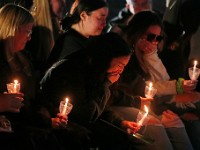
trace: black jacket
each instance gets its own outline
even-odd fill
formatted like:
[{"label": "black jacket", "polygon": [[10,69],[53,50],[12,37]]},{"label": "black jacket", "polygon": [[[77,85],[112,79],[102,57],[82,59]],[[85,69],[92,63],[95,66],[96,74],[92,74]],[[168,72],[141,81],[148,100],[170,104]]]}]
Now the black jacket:
[{"label": "black jacket", "polygon": [[110,110],[108,103],[110,96],[110,91],[109,87],[111,83],[105,79],[102,80],[94,79],[90,72],[95,70],[90,70],[89,65],[89,59],[84,55],[84,51],[80,51],[72,54],[69,59],[63,59],[52,66],[47,72],[41,82],[41,90],[43,97],[41,100],[43,105],[47,108],[50,113],[52,117],[55,117],[58,112],[59,105],[60,101],[64,100],[65,97],[69,97],[69,101],[73,104],[73,108],[69,116],[69,120],[76,122],[83,125],[88,125],[94,122],[102,117],[107,120],[117,125],[121,122],[122,118]]}]

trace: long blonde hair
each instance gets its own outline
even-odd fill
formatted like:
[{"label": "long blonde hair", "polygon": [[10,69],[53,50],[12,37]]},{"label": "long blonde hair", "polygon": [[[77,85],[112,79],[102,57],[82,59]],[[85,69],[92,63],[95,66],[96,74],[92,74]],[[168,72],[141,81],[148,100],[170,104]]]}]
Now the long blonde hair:
[{"label": "long blonde hair", "polygon": [[32,16],[27,9],[24,8],[18,5],[12,4],[5,4],[0,10],[0,24],[1,22],[0,29],[0,41],[4,43],[3,44],[5,50],[6,56],[8,60],[14,57],[14,42],[13,38],[20,27],[26,24],[31,23],[34,21]]},{"label": "long blonde hair", "polygon": [[52,23],[51,17],[50,8],[49,0],[33,0],[33,4],[30,11],[33,16],[35,21],[35,25],[40,26],[46,27],[47,28],[51,31],[53,32]]},{"label": "long blonde hair", "polygon": [[31,23],[33,22],[33,18],[29,11],[22,7],[17,5],[11,4],[7,4],[1,8],[0,11],[0,20],[1,24],[0,29],[0,40],[5,39],[8,37],[13,36],[15,36],[15,34],[19,27],[26,24]]},{"label": "long blonde hair", "polygon": [[[48,55],[53,47],[54,43],[53,29],[51,16],[49,0],[34,0],[33,3],[33,4],[30,10],[34,18],[34,27],[37,28],[37,35],[34,36],[38,39],[33,39],[38,41],[38,42],[33,44],[37,44],[37,59],[46,59]],[[44,30],[45,29],[47,30]]]}]

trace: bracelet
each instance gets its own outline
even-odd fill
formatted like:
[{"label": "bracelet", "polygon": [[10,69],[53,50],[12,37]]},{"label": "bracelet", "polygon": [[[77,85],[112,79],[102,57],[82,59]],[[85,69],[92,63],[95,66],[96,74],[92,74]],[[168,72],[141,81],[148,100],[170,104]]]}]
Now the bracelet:
[{"label": "bracelet", "polygon": [[178,78],[178,81],[176,83],[176,89],[178,94],[183,94],[183,92],[184,92],[182,87],[182,83],[184,80],[184,78]]}]

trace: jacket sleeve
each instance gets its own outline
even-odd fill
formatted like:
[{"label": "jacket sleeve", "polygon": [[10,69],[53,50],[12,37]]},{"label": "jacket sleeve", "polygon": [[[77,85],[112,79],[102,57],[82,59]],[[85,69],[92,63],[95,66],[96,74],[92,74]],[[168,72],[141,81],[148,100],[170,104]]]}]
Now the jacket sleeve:
[{"label": "jacket sleeve", "polygon": [[[58,110],[60,101],[67,97],[69,98],[69,101],[73,106],[72,110],[68,116],[69,120],[85,125],[91,124],[101,117],[102,114],[107,112],[109,117],[106,117],[107,120],[113,122],[120,122],[121,119],[119,117],[115,116],[113,112],[108,109],[107,104],[110,96],[110,92],[109,87],[111,83],[105,82],[94,88],[91,88],[91,85],[88,85],[88,78],[86,78],[85,71],[83,71],[85,68],[83,64],[75,65],[69,61],[64,62],[64,65],[59,66],[55,66],[53,70],[49,71],[49,72],[42,81],[43,81],[42,88],[42,92],[46,97],[42,100],[46,103],[43,105],[47,108],[51,115],[54,116],[60,111]],[[91,83],[92,85],[95,83]]]},{"label": "jacket sleeve", "polygon": [[170,78],[165,67],[162,62],[160,58],[158,57],[157,50],[153,51],[153,52],[149,54],[146,54],[142,57],[144,58],[144,62],[148,69],[151,76],[151,79],[153,82],[161,80],[169,80]]},{"label": "jacket sleeve", "polygon": [[144,55],[144,61],[148,69],[151,76],[151,80],[156,84],[154,85],[157,90],[157,95],[168,95],[172,94],[172,95],[177,93],[176,90],[176,80],[170,81],[169,80],[170,78],[168,74],[166,69],[161,60],[158,56],[157,51],[155,51],[149,54]]},{"label": "jacket sleeve", "polygon": [[91,90],[89,95],[85,97],[85,99],[83,103],[77,102],[78,103],[76,107],[75,106],[70,115],[73,120],[82,124],[89,123],[89,124],[93,123],[97,120],[101,118],[106,120],[114,124],[119,125],[121,122],[122,118],[116,114],[110,109],[108,105],[108,101],[110,97],[110,91],[109,87],[110,83],[106,83],[108,82],[104,83],[102,87],[99,87],[93,91],[92,92]]}]

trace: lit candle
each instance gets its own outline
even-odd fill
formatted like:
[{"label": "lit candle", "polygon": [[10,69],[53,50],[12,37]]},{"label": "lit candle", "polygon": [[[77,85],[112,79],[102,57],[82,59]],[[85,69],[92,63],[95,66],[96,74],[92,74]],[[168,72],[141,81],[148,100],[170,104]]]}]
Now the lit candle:
[{"label": "lit candle", "polygon": [[196,78],[195,77],[196,68],[197,64],[197,61],[195,59],[193,68],[192,79]]},{"label": "lit candle", "polygon": [[13,88],[14,93],[17,93],[17,90],[18,80],[14,80],[14,90]]},{"label": "lit candle", "polygon": [[65,100],[65,103],[62,110],[61,114],[64,115],[66,114],[67,107],[69,99],[67,97]]},{"label": "lit candle", "polygon": [[146,105],[144,105],[145,113],[141,119],[140,121],[139,119],[138,126],[142,126],[144,121],[148,114],[148,109]]},{"label": "lit candle", "polygon": [[152,93],[151,95],[152,92],[153,84],[151,81],[148,86],[147,97],[146,95],[147,98],[151,97]]},{"label": "lit candle", "polygon": [[20,82],[19,84],[18,80],[14,80],[14,82],[10,83],[7,84],[7,87],[8,93],[19,93],[20,91]]}]

